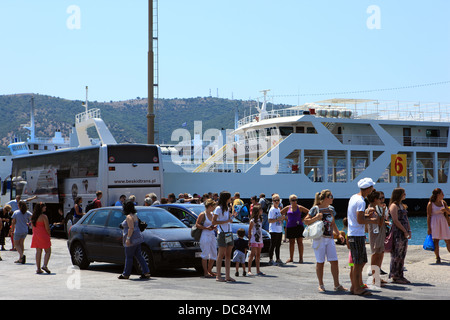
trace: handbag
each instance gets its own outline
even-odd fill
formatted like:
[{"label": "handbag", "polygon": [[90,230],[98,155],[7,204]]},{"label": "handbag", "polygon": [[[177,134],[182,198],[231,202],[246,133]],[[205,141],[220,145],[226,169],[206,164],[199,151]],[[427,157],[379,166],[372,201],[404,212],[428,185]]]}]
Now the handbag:
[{"label": "handbag", "polygon": [[319,220],[307,226],[303,232],[303,237],[306,239],[316,239],[320,238],[323,234],[324,229],[324,225],[322,220]]},{"label": "handbag", "polygon": [[225,232],[225,243],[228,245],[232,245],[234,242],[233,237],[233,233],[231,232]]},{"label": "handbag", "polygon": [[142,233],[147,227],[147,223],[146,222],[141,220],[138,217],[138,223],[139,229]]},{"label": "handbag", "polygon": [[[198,241],[200,240],[203,229],[201,229],[197,228],[196,222],[191,228],[191,236],[195,239],[193,240]],[[205,221],[206,219],[206,214],[205,212],[205,217],[202,223],[202,226]]]},{"label": "handbag", "polygon": [[393,239],[393,233],[394,225],[391,229],[390,233],[387,235],[384,241],[384,251],[390,253],[392,249]]},{"label": "handbag", "polygon": [[195,223],[191,228],[191,235],[194,239],[195,241],[199,241],[203,230],[198,228],[197,227]]},{"label": "handbag", "polygon": [[228,245],[233,245],[234,241],[233,237],[233,233],[231,232],[224,232],[221,226],[219,224],[219,226],[222,231],[221,233],[225,234],[224,235],[225,243]]},{"label": "handbag", "polygon": [[435,246],[431,235],[430,233],[425,239],[424,243],[423,244],[423,248],[424,250],[433,251],[435,250]]}]

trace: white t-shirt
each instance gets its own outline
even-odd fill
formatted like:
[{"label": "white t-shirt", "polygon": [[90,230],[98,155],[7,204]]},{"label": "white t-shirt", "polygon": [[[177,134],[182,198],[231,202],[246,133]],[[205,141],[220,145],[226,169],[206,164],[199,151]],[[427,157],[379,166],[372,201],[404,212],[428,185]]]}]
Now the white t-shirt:
[{"label": "white t-shirt", "polygon": [[[273,223],[269,223],[269,232],[280,233],[282,232],[282,221],[277,221]],[[269,220],[274,219],[276,219],[281,216],[280,209],[272,206],[269,212],[268,217]]]},{"label": "white t-shirt", "polygon": [[363,197],[361,195],[355,194],[350,199],[348,206],[347,216],[348,222],[348,236],[365,236],[365,225],[357,223],[357,212],[360,211],[365,212],[366,204]]},{"label": "white t-shirt", "polygon": [[[230,219],[228,210],[224,213],[222,213],[222,208],[219,206],[218,205],[215,209],[213,214],[218,216],[217,221],[226,221]],[[224,232],[231,232],[231,227],[230,223],[223,223],[225,224],[221,224],[217,225],[217,230],[219,234],[223,231]]]}]

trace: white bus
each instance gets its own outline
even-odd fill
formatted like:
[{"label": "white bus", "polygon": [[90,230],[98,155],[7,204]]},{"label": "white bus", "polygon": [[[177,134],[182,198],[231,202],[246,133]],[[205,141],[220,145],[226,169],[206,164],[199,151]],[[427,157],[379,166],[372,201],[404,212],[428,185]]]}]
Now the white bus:
[{"label": "white bus", "polygon": [[141,144],[118,144],[114,145],[93,146],[69,149],[64,149],[49,153],[23,156],[14,158],[12,166],[12,186],[10,198],[14,199],[16,195],[21,195],[22,199],[38,196],[29,205],[31,211],[35,203],[42,202],[46,203],[50,223],[60,221],[63,212],[65,231],[70,227],[72,218],[70,214],[75,198],[79,196],[83,198],[82,207],[85,208],[87,204],[95,199],[97,190],[102,191],[103,195],[101,199],[102,206],[109,206],[114,205],[121,195],[135,195],[138,205],[143,205],[146,194],[155,193],[159,199],[163,194],[163,173],[160,146]]}]

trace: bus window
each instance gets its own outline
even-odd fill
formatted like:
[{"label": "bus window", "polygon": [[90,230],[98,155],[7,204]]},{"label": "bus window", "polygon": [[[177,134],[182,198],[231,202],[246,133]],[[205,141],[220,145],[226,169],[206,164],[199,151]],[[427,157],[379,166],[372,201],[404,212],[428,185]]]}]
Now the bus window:
[{"label": "bus window", "polygon": [[159,163],[158,149],[156,146],[142,145],[122,145],[114,145],[108,146],[108,163]]}]

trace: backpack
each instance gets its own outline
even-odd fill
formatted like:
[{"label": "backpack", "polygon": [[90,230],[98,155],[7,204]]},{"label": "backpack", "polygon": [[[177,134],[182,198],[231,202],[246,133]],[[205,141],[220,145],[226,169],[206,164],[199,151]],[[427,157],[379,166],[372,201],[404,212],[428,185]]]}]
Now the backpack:
[{"label": "backpack", "polygon": [[264,200],[261,204],[261,206],[263,210],[264,213],[268,214],[272,205],[272,202],[266,198],[264,198]]},{"label": "backpack", "polygon": [[94,201],[91,202],[86,205],[85,211],[86,213],[95,208],[95,204]]}]

